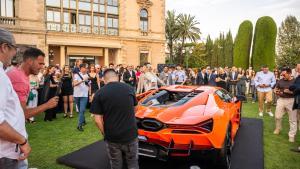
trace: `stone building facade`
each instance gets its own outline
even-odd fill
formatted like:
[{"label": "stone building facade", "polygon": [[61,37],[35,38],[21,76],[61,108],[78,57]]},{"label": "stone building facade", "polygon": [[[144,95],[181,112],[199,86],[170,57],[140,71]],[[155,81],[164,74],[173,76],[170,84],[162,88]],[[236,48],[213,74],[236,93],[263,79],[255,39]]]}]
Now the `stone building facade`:
[{"label": "stone building facade", "polygon": [[76,59],[84,59],[85,62],[106,65],[110,63],[121,64],[140,65],[146,62],[149,62],[155,65],[165,62],[165,0],[1,0],[0,17],[0,26],[8,29],[13,32],[19,47],[34,46],[43,50],[47,55],[46,60],[46,64],[73,65]]}]

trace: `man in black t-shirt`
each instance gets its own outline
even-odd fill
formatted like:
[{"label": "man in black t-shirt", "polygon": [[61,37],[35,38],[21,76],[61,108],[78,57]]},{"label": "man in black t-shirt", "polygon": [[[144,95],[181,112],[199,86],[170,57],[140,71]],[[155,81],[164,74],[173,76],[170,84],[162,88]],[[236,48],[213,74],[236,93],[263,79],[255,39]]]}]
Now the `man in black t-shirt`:
[{"label": "man in black t-shirt", "polygon": [[295,80],[294,80],[292,76],[291,77],[292,72],[290,68],[283,68],[282,71],[281,75],[283,78],[278,81],[274,90],[275,93],[278,97],[276,106],[275,117],[275,122],[276,128],[274,132],[274,134],[278,135],[281,132],[282,128],[282,120],[285,113],[287,112],[289,116],[289,121],[290,129],[288,134],[289,136],[289,141],[291,142],[295,142],[295,138],[297,131],[297,110],[293,110],[293,106],[294,100],[293,92],[288,89],[293,85],[293,84]]},{"label": "man in black t-shirt", "polygon": [[103,135],[107,145],[108,154],[111,162],[111,169],[122,169],[123,165],[122,153],[125,154],[125,159],[127,163],[129,169],[138,169],[138,141],[137,137],[138,135],[136,123],[135,118],[135,113],[134,109],[137,104],[137,100],[135,95],[134,88],[124,83],[120,83],[118,75],[114,69],[108,69],[104,71],[104,81],[106,85],[96,92],[95,96],[90,109],[91,113],[95,115],[95,121],[98,127]]}]

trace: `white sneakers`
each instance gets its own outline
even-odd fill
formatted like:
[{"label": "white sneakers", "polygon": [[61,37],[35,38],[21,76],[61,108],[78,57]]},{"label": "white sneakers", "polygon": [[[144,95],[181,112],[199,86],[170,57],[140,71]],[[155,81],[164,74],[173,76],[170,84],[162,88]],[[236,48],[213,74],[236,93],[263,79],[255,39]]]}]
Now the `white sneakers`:
[{"label": "white sneakers", "polygon": [[279,135],[280,134],[280,130],[279,129],[275,129],[273,133],[276,135]]},{"label": "white sneakers", "polygon": [[295,142],[295,138],[293,137],[289,137],[289,142],[294,143]]},{"label": "white sneakers", "polygon": [[[274,117],[274,114],[271,112],[266,113],[269,114],[270,117]],[[259,116],[262,117],[263,117],[263,112],[259,112]]]},{"label": "white sneakers", "polygon": [[269,112],[268,113],[270,117],[274,117],[273,113],[271,111]]}]

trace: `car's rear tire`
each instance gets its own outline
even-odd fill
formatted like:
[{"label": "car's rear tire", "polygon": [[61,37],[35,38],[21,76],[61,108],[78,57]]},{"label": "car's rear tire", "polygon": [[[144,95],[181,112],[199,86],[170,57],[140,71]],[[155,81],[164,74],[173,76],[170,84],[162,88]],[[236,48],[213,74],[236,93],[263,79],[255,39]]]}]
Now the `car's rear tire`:
[{"label": "car's rear tire", "polygon": [[217,155],[216,159],[215,164],[218,169],[230,169],[231,167],[231,159],[232,147],[231,130],[231,126],[229,126],[227,130],[224,142],[222,149],[218,150],[216,155]]}]

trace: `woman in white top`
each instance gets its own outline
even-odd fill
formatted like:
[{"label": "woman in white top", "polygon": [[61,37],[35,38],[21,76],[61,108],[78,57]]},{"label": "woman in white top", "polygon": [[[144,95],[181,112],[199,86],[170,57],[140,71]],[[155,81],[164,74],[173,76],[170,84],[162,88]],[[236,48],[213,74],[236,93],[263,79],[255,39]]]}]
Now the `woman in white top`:
[{"label": "woman in white top", "polygon": [[[30,91],[27,103],[28,108],[33,108],[37,107],[38,103],[38,93],[39,83],[39,79],[38,75],[31,75],[29,76],[30,86]],[[30,119],[29,117],[29,122],[31,123],[35,123],[34,118],[35,117],[31,117]]]}]

